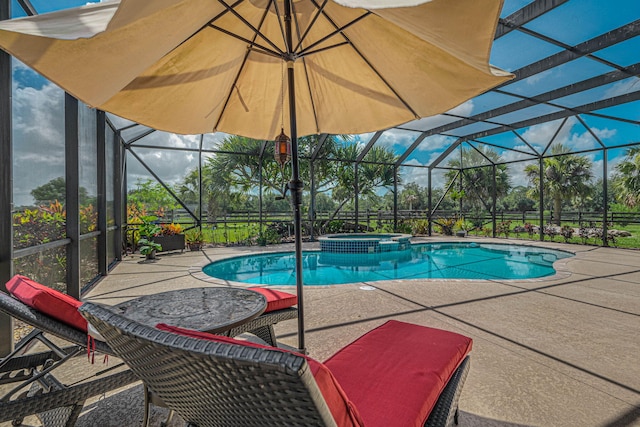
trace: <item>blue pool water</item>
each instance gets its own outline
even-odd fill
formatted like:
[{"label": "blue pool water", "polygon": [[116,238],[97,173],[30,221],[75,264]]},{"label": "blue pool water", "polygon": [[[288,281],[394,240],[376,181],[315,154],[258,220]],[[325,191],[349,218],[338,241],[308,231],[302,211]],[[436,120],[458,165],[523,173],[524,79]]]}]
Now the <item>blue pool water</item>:
[{"label": "blue pool water", "polygon": [[[555,274],[553,264],[556,260],[573,256],[571,253],[532,246],[472,243],[437,243],[413,244],[410,249],[399,252],[364,254],[341,254],[313,251],[303,252],[303,278],[305,285],[327,285],[400,279],[525,279],[542,277]],[[293,252],[287,252],[236,257],[214,262],[204,267],[203,272],[210,276],[230,281],[268,285],[295,285],[295,256]]]}]

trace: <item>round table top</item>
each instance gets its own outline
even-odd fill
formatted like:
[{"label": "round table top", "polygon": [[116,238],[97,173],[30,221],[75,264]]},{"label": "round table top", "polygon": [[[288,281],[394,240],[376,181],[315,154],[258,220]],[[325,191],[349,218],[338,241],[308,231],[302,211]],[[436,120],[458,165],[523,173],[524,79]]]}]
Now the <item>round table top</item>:
[{"label": "round table top", "polygon": [[200,288],[182,289],[144,296],[124,302],[114,306],[114,310],[123,316],[143,324],[154,327],[159,323],[164,323],[173,326],[215,333],[220,333],[249,321],[260,315],[265,310],[267,302],[264,296],[256,292],[239,288],[230,288],[212,287],[210,288]]}]

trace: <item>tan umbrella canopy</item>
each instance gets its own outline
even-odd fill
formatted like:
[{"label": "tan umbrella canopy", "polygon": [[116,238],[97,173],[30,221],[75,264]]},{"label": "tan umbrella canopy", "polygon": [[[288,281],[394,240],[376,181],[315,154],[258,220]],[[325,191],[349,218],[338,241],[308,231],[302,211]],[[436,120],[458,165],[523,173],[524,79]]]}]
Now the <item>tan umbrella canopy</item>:
[{"label": "tan umbrella canopy", "polygon": [[218,131],[259,139],[272,139],[283,129],[291,135],[292,178],[290,184],[296,239],[296,265],[299,348],[304,350],[304,327],[301,230],[302,183],[299,178],[297,135],[322,134],[356,134],[388,128],[408,121],[441,113],[509,79],[511,75],[489,65],[488,58],[503,0],[234,0],[120,0],[0,23],[0,46],[86,104],[159,130],[185,134],[208,133]]},{"label": "tan umbrella canopy", "polygon": [[435,0],[412,7],[371,9],[345,7],[335,1],[292,0],[292,46],[287,48],[283,1],[261,0],[228,1],[204,0],[120,0],[0,23],[0,47],[89,105],[156,129],[183,134],[194,134],[218,131],[260,139],[273,139],[283,127],[289,134],[288,98],[286,88],[286,60],[294,67],[298,136],[321,133],[356,134],[378,130],[448,110],[508,79],[510,75],[487,64],[502,0]]}]

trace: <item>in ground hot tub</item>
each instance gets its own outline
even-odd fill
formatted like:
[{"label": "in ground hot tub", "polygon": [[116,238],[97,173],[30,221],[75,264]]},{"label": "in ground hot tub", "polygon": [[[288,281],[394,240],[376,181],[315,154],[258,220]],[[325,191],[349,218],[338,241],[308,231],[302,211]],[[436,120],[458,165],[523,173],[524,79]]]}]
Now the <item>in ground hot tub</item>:
[{"label": "in ground hot tub", "polygon": [[407,234],[381,233],[347,233],[343,234],[337,234],[325,235],[318,238],[322,252],[338,253],[378,253],[385,252],[402,251],[410,249],[410,241],[411,235]]}]

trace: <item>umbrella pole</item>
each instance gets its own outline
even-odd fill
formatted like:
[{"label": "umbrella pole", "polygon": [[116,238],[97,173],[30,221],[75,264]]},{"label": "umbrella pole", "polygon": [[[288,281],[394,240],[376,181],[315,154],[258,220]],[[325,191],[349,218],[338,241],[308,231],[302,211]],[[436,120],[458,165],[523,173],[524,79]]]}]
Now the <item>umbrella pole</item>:
[{"label": "umbrella pole", "polygon": [[291,14],[291,4],[290,0],[285,0],[284,5],[285,16],[284,17],[288,54],[286,58],[287,66],[287,75],[289,99],[289,103],[292,161],[292,175],[289,187],[294,217],[295,247],[295,255],[296,287],[298,299],[298,348],[302,353],[306,353],[304,334],[303,274],[302,251],[302,231],[301,212],[303,183],[300,179],[299,168],[298,146],[296,116],[295,97],[295,88],[292,35]]}]

